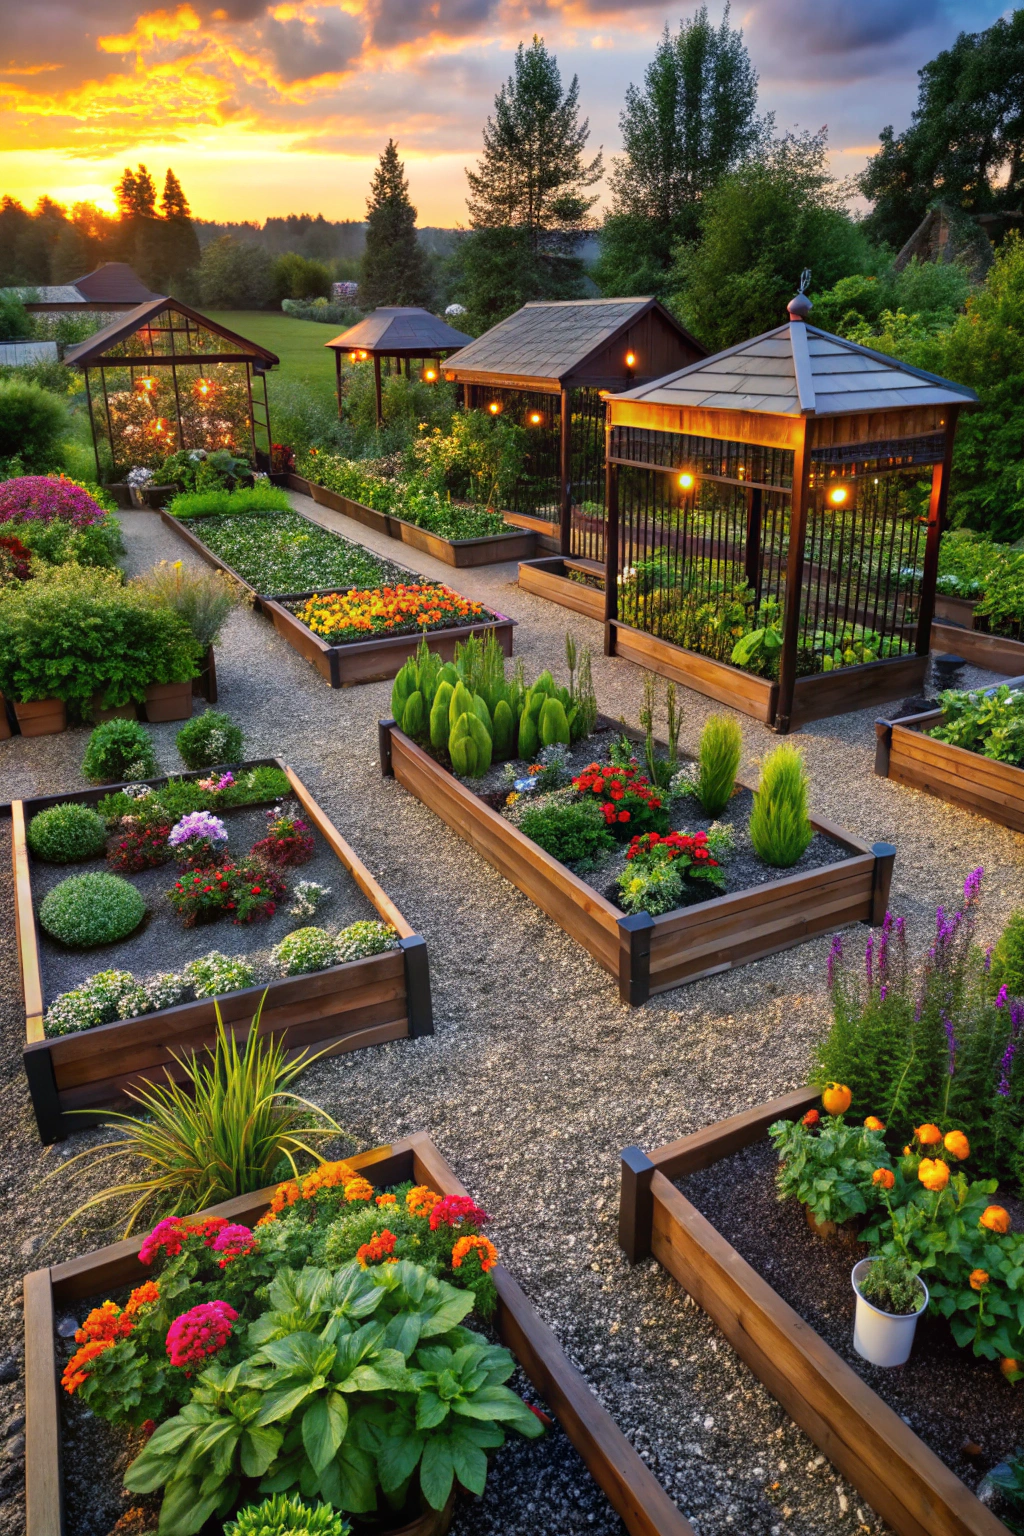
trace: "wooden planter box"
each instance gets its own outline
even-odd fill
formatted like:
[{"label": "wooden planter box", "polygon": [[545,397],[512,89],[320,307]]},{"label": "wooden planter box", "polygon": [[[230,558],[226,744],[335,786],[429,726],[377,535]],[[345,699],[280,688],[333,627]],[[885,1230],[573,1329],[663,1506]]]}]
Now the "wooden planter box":
[{"label": "wooden planter box", "polygon": [[501,514],[510,526],[531,531],[535,534],[535,549],[538,554],[551,555],[559,555],[561,547],[559,520],[505,510]]},{"label": "wooden planter box", "polygon": [[[420,647],[420,634],[391,636],[331,646],[306,626],[284,604],[303,600],[315,594],[308,592],[261,600],[261,608],[271,618],[275,628],[296,650],[314,665],[333,689],[396,677],[404,662]],[[453,659],[456,645],[474,635],[494,634],[506,656],[512,656],[515,620],[486,609],[487,616],[478,623],[428,632],[429,646],[446,660]]]},{"label": "wooden planter box", "polygon": [[504,533],[457,540],[450,540],[421,528],[394,514],[386,514],[365,506],[314,482],[308,482],[309,491],[314,501],[454,567],[464,568],[528,558],[534,554],[535,536],[532,531],[517,528]]},{"label": "wooden planter box", "polygon": [[[433,1032],[428,960],[425,941],[413,930],[290,767],[276,759],[241,766],[279,766],[287,773],[294,793],[310,821],[382,919],[396,928],[401,948],[301,976],[280,979],[227,994],[217,1000],[202,999],[65,1036],[47,1038],[43,1029],[46,1008],[32,890],[32,863],[26,840],[26,824],[32,815],[61,801],[95,804],[116,785],[14,802],[0,811],[11,816],[16,930],[26,1021],[24,1063],[40,1137],[46,1145],[99,1120],[103,1109],[131,1107],[126,1091],[142,1082],[182,1076],[170,1053],[191,1054],[213,1044],[216,1033],[216,1002],[224,1020],[243,1039],[263,998],[260,1034],[282,1034],[291,1053],[307,1048],[333,1055],[394,1039],[421,1036]],[[181,776],[199,779],[201,772]]]},{"label": "wooden planter box", "polygon": [[941,709],[892,721],[876,720],[876,774],[924,791],[1018,831],[1024,831],[1024,769],[929,737],[926,731],[944,721]]},{"label": "wooden planter box", "polygon": [[801,1089],[646,1154],[635,1146],[622,1153],[619,1239],[632,1263],[652,1255],[712,1318],[736,1352],[794,1420],[900,1536],[1007,1536],[1006,1528],[882,1400],[756,1272],[678,1190],[672,1181],[712,1164],[760,1140],[775,1120],[797,1118],[820,1101],[818,1089]]},{"label": "wooden planter box", "polygon": [[930,644],[933,653],[951,653],[961,655],[969,664],[1008,676],[1024,675],[1024,642],[972,628],[962,628],[955,624],[934,622],[932,626]]},{"label": "wooden planter box", "polygon": [[605,610],[605,591],[574,580],[569,575],[570,567],[562,556],[534,560],[520,563],[518,581],[519,587],[588,617],[603,623]]},{"label": "wooden planter box", "polygon": [[621,1001],[636,1007],[651,995],[797,945],[813,935],[857,921],[880,922],[884,919],[896,850],[890,843],[868,844],[846,832],[812,817],[814,828],[842,844],[850,854],[840,862],[654,917],[646,913],[627,915],[508,822],[399,729],[393,719],[380,722],[381,773],[396,778],[554,920],[618,980]]},{"label": "wooden planter box", "polygon": [[13,701],[14,713],[22,736],[35,737],[63,732],[67,725],[66,704],[57,698],[36,701],[26,702]]},{"label": "wooden planter box", "polygon": [[970,630],[975,628],[975,610],[980,599],[966,599],[944,594],[936,593],[934,600],[934,619],[944,624],[953,624]]},{"label": "wooden planter box", "polygon": [[190,719],[192,714],[193,679],[178,683],[160,684],[151,684],[146,690],[143,706],[147,722],[156,723]]},{"label": "wooden planter box", "polygon": [[[494,1327],[557,1419],[589,1471],[623,1521],[630,1536],[695,1536],[692,1528],[565,1355],[551,1329],[541,1320],[511,1273],[500,1263],[492,1272],[499,1298]],[[26,1410],[26,1492],[27,1536],[63,1536],[59,1367],[55,1338],[56,1312],[83,1301],[104,1298],[111,1289],[140,1282],[150,1273],[138,1259],[141,1236],[105,1247],[73,1260],[27,1274],[24,1283]],[[408,1181],[428,1186],[441,1195],[468,1193],[427,1135],[421,1133],[347,1159],[376,1189]],[[271,1202],[272,1188],[223,1203],[204,1213],[247,1224],[255,1222]]]}]

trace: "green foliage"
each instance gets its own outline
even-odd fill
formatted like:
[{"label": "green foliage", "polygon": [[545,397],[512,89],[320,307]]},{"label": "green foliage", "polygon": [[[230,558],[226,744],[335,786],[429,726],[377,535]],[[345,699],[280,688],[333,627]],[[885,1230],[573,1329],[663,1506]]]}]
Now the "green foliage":
[{"label": "green foliage", "polygon": [[408,572],[292,511],[275,512],[258,509],[243,515],[203,516],[195,531],[206,545],[256,591],[270,596],[356,587],[375,587],[408,579]]},{"label": "green foliage", "polygon": [[337,963],[336,943],[325,929],[311,926],[294,930],[278,943],[271,952],[271,962],[283,976],[301,975],[322,970]]},{"label": "green foliage", "polygon": [[367,207],[366,239],[359,280],[359,299],[364,308],[373,309],[379,306],[424,306],[430,301],[430,283],[425,255],[418,242],[416,231],[416,209],[410,204],[407,179],[393,139],[389,139],[373,176]]},{"label": "green foliage", "polygon": [[545,700],[539,718],[539,738],[542,749],[560,742],[568,747],[571,740],[569,726],[564,707],[560,700],[552,697]]},{"label": "green foliage", "polygon": [[0,288],[0,342],[10,342],[28,339],[32,336],[32,322],[23,302],[17,293]]},{"label": "green foliage", "polygon": [[198,645],[205,649],[218,641],[223,624],[238,600],[237,587],[223,573],[206,567],[187,567],[181,562],[161,561],[144,576],[137,579],[137,584],[158,602],[178,613],[188,625]]},{"label": "green foliage", "polygon": [[144,1210],[166,1215],[193,1212],[269,1185],[283,1161],[297,1174],[297,1158],[316,1155],[313,1146],[342,1134],[337,1124],[324,1112],[292,1092],[292,1086],[315,1058],[305,1051],[289,1060],[281,1037],[258,1034],[259,1011],[241,1049],[233,1034],[225,1028],[218,1006],[216,1042],[201,1055],[173,1056],[183,1073],[183,1083],[148,1084],[127,1091],[140,1113],[111,1115],[118,1138],[93,1147],[64,1163],[64,1169],[85,1162],[87,1168],[112,1164],[126,1173],[121,1181],[90,1196],[74,1216],[113,1200],[132,1196],[125,1233],[130,1232]]},{"label": "green foliage", "polygon": [[118,565],[117,556],[123,552],[120,523],[111,512],[100,521],[79,528],[66,518],[54,518],[48,522],[28,518],[16,522],[17,535],[25,546],[39,559],[52,566],[74,563],[81,566],[92,566],[113,569]]},{"label": "green foliage", "polygon": [[891,266],[875,274],[855,274],[841,279],[826,291],[814,290],[812,322],[821,328],[875,346],[872,330],[887,325],[882,316],[900,313],[912,318],[922,336],[951,324],[964,306],[971,290],[971,281],[964,266],[960,262],[920,261],[915,257],[898,272]]},{"label": "green foliage", "polygon": [[944,714],[943,723],[930,729],[928,734],[939,740],[1015,766],[1024,762],[1024,693],[1001,684],[996,689],[971,691],[946,690],[939,695],[939,702]]},{"label": "green foliage", "polygon": [[62,400],[36,383],[15,379],[0,382],[0,461],[18,459],[23,474],[40,474],[61,467],[60,443],[68,427],[67,407]]},{"label": "green foliage", "polygon": [[287,492],[280,488],[260,483],[253,487],[234,490],[216,487],[198,491],[180,493],[171,501],[166,510],[173,516],[184,518],[216,516],[239,516],[245,514],[287,512],[292,508]]},{"label": "green foliage", "polygon": [[207,708],[203,713],[187,722],[178,732],[175,739],[178,751],[189,770],[197,771],[211,767],[238,763],[242,757],[244,738],[241,730],[225,712]]},{"label": "green foliage", "polygon": [[615,840],[605,827],[604,820],[597,805],[588,802],[568,803],[552,801],[542,805],[531,806],[517,819],[520,830],[548,853],[565,864],[591,866],[599,854],[615,847]]},{"label": "green foliage", "polygon": [[446,433],[438,427],[418,437],[413,446],[413,455],[429,488],[458,497],[471,497],[488,508],[510,504],[517,484],[524,471],[527,451],[526,429],[502,414],[495,417],[484,411],[467,410],[456,412]]},{"label": "green foliage", "polygon": [[140,781],[156,776],[159,771],[150,734],[145,726],[136,721],[116,718],[98,725],[91,733],[82,765],[83,775],[92,782],[102,784]]},{"label": "green foliage", "polygon": [[471,538],[509,531],[501,514],[482,507],[466,508],[452,505],[449,492],[437,488],[422,476],[388,477],[373,473],[373,461],[346,460],[319,452],[311,455],[300,464],[300,471],[313,481],[378,511],[391,513],[413,524],[450,539]]},{"label": "green foliage", "polygon": [[1016,999],[1024,999],[1024,911],[1016,909],[1010,915],[1004,928],[991,953],[990,971],[991,985],[997,990],[1005,985],[1009,997]]},{"label": "green foliage", "polygon": [[797,863],[814,836],[807,809],[808,777],[801,750],[782,743],[762,761],[760,782],[749,821],[749,834],[754,851],[764,862],[774,867],[788,868]]},{"label": "green foliage", "polygon": [[145,795],[130,795],[120,790],[102,798],[96,807],[109,826],[130,815],[151,822],[175,822],[190,811],[201,810],[219,811],[229,807],[276,802],[292,793],[290,782],[282,769],[263,765],[240,773],[222,789],[203,789],[197,781],[171,777],[157,789],[147,788]]},{"label": "green foliage", "polygon": [[351,1528],[343,1516],[328,1503],[306,1504],[296,1495],[275,1494],[258,1505],[252,1504],[242,1509],[234,1520],[227,1522],[224,1527],[224,1536],[349,1536]]},{"label": "green foliage", "polygon": [[254,984],[255,974],[251,965],[245,960],[229,957],[212,950],[206,955],[189,962],[184,969],[184,975],[194,990],[197,998],[216,997],[232,991],[242,990]]},{"label": "green foliage", "polygon": [[226,447],[210,452],[200,449],[182,449],[164,459],[155,469],[152,483],[156,485],[180,484],[186,493],[236,489],[240,480],[250,474],[250,466],[246,458],[236,458]]},{"label": "green foliage", "polygon": [[846,1123],[843,1116],[822,1116],[819,1129],[811,1129],[799,1121],[780,1120],[768,1129],[780,1163],[776,1181],[780,1201],[795,1198],[809,1209],[817,1222],[831,1221],[840,1224],[874,1210],[880,1203],[878,1188],[871,1180],[876,1168],[893,1169],[882,1132]]},{"label": "green foliage", "polygon": [[145,902],[139,892],[126,879],[106,873],[92,873],[67,878],[45,896],[39,907],[39,922],[47,933],[70,948],[88,949],[125,938],[139,926],[146,912]]},{"label": "green foliage", "polygon": [[208,309],[262,309],[274,301],[274,280],[272,257],[262,245],[238,241],[225,234],[209,244],[202,253],[196,274],[196,282],[201,303]]},{"label": "green foliage", "polygon": [[895,1315],[907,1315],[917,1313],[922,1307],[924,1295],[915,1270],[902,1254],[892,1253],[875,1258],[857,1285],[860,1294],[877,1309]]},{"label": "green foliage", "polygon": [[375,920],[360,920],[341,930],[337,937],[336,944],[338,963],[344,963],[380,954],[400,946],[396,932],[388,924]]},{"label": "green foliage", "polygon": [[330,295],[331,271],[326,262],[294,252],[288,252],[279,256],[273,261],[272,274],[275,296],[279,301],[326,298]]},{"label": "green foliage", "polygon": [[527,303],[576,299],[586,297],[586,270],[581,259],[546,242],[538,249],[529,228],[481,227],[463,237],[451,261],[453,290],[468,312],[460,318],[460,328],[479,335]]},{"label": "green foliage", "polygon": [[685,904],[686,898],[703,899],[706,894],[702,887],[709,884],[720,891],[725,889],[726,881],[723,865],[734,850],[734,838],[730,827],[714,824],[706,836],[672,832],[666,839],[652,833],[641,836],[629,847],[627,868],[619,878],[619,903],[628,913],[645,911],[654,916]]},{"label": "green foliage", "polygon": [[825,132],[786,136],[764,144],[735,170],[723,176],[701,205],[699,239],[679,246],[671,279],[674,290],[673,305],[683,322],[711,349],[728,347],[783,323],[803,267],[810,267],[821,286],[830,287],[842,277],[871,269],[873,257],[865,235],[845,210],[843,191],[834,181],[828,168]]},{"label": "green foliage", "polygon": [[695,785],[695,792],[706,814],[716,818],[727,806],[732,796],[741,759],[743,742],[740,726],[733,717],[711,715],[702,730],[698,752],[698,773]]},{"label": "green foliage", "polygon": [[106,823],[92,808],[77,802],[66,802],[49,808],[33,816],[27,825],[26,836],[29,848],[36,857],[54,863],[76,862],[99,856],[104,850],[106,839]]}]

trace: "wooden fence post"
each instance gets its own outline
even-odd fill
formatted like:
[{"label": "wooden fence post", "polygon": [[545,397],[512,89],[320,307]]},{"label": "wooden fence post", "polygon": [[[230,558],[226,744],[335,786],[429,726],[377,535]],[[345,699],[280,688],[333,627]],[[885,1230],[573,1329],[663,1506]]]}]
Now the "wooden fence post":
[{"label": "wooden fence post", "polygon": [[560,494],[560,553],[564,558],[572,554],[572,508],[573,504],[571,480],[571,440],[572,418],[569,389],[563,388],[560,393],[560,433],[559,456]]},{"label": "wooden fence post", "polygon": [[934,612],[940,541],[945,522],[954,441],[957,427],[958,409],[954,407],[947,409],[947,422],[945,434],[943,459],[933,467],[932,482],[927,523],[927,533],[915,641],[915,653],[920,656],[929,654]]},{"label": "wooden fence post", "polygon": [[404,953],[407,1002],[408,1031],[410,1039],[434,1034],[428,953],[425,939],[419,933],[400,940],[400,946]]},{"label": "wooden fence post", "polygon": [[653,1224],[653,1198],[650,1185],[656,1166],[639,1147],[631,1146],[622,1151],[620,1162],[620,1202],[618,1240],[631,1264],[650,1256]]},{"label": "wooden fence post", "polygon": [[[617,590],[618,586],[619,540],[618,465],[607,460],[606,467],[605,627],[605,655],[615,655],[615,621],[618,616]],[[610,446],[610,431],[606,429],[606,446]]]},{"label": "wooden fence post", "polygon": [[618,918],[620,943],[619,952],[619,980],[620,1000],[632,1007],[640,1006],[648,1000],[650,993],[650,949],[655,920],[646,911]]},{"label": "wooden fence post", "polygon": [[877,776],[888,777],[891,751],[892,735],[892,723],[885,719],[878,719],[875,723],[876,740],[875,771]]},{"label": "wooden fence post", "polygon": [[378,738],[381,773],[383,777],[394,777],[391,754],[391,730],[397,723],[392,717],[378,721]]},{"label": "wooden fence post", "polygon": [[872,851],[875,857],[873,880],[872,911],[872,924],[876,926],[883,922],[888,908],[894,861],[897,851],[895,844],[879,842],[872,845]]}]

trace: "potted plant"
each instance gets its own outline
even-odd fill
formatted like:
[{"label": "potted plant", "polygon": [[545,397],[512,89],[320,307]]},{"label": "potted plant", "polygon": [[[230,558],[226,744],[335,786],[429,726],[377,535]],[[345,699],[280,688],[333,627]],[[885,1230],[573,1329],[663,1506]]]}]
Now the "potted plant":
[{"label": "potted plant", "polygon": [[918,1319],[928,1306],[929,1294],[927,1287],[908,1260],[899,1254],[867,1257],[853,1266],[851,1278],[856,1298],[853,1344],[858,1354],[871,1363],[883,1367],[892,1367],[905,1364],[911,1352]]}]

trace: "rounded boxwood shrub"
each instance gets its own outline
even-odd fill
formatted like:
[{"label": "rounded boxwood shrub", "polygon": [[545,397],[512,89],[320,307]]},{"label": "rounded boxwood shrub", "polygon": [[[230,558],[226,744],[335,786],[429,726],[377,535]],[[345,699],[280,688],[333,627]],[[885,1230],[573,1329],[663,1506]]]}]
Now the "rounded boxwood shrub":
[{"label": "rounded boxwood shrub", "polygon": [[113,783],[142,780],[158,776],[159,772],[150,735],[143,724],[127,719],[112,719],[96,727],[90,736],[82,766],[84,776],[95,783]]},{"label": "rounded boxwood shrub", "polygon": [[177,733],[176,744],[179,752],[188,769],[196,771],[220,765],[227,765],[239,762],[242,756],[243,733],[227,714],[214,710],[208,710],[192,719]]},{"label": "rounded boxwood shrub", "polygon": [[65,802],[44,810],[33,817],[27,828],[27,839],[30,850],[36,857],[55,863],[77,862],[99,856],[103,853],[106,840],[106,826],[102,817],[91,807],[79,803]]},{"label": "rounded boxwood shrub", "polygon": [[339,931],[336,942],[337,962],[346,962],[379,954],[399,947],[398,935],[390,925],[376,920],[360,920]]},{"label": "rounded boxwood shrub", "polygon": [[143,919],[146,909],[144,900],[134,886],[121,877],[104,873],[91,873],[65,879],[45,897],[39,908],[39,922],[48,934],[70,947],[85,949],[113,942],[131,934]]},{"label": "rounded boxwood shrub", "polygon": [[26,471],[40,473],[55,467],[59,462],[61,441],[68,427],[68,410],[65,401],[36,383],[17,378],[0,383],[0,459],[17,459]]},{"label": "rounded boxwood shrub", "polygon": [[255,980],[254,969],[244,959],[238,958],[233,959],[215,950],[186,964],[183,973],[184,978],[193,988],[198,999],[212,997],[251,986]]},{"label": "rounded boxwood shrub", "polygon": [[271,961],[284,977],[319,971],[337,963],[336,943],[325,929],[313,926],[307,926],[293,931],[280,941],[271,952]]}]

